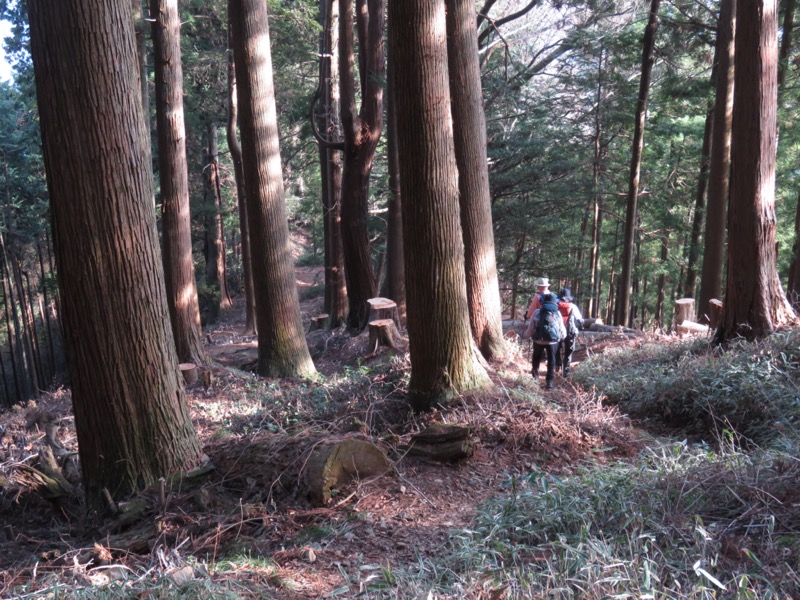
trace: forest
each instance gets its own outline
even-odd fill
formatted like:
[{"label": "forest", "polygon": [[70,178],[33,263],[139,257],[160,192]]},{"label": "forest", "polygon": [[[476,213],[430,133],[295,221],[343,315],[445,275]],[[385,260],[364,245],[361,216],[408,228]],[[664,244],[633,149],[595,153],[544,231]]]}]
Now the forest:
[{"label": "forest", "polygon": [[[800,80],[793,0],[272,0],[59,0],[0,0],[0,17],[12,30],[3,43],[14,77],[0,84],[0,250],[0,598],[787,598],[800,597],[800,332],[800,186],[796,89]],[[543,384],[525,331],[541,280],[571,296],[583,317],[572,361]]]}]

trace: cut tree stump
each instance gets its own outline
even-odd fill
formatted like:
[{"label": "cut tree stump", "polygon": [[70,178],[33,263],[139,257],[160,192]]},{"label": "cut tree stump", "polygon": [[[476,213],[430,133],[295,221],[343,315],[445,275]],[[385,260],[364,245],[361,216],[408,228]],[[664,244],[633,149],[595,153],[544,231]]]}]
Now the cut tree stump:
[{"label": "cut tree stump", "polygon": [[675,321],[676,327],[686,321],[694,322],[695,314],[695,302],[694,298],[683,298],[675,301]]},{"label": "cut tree stump", "polygon": [[709,325],[711,329],[716,330],[718,327],[722,316],[723,306],[723,302],[718,299],[710,299],[708,303],[708,311]]},{"label": "cut tree stump", "polygon": [[356,439],[348,439],[323,443],[314,449],[307,462],[305,474],[305,481],[311,500],[324,505],[329,503],[336,488],[357,478],[382,475],[389,469],[389,462],[383,452],[369,442]]},{"label": "cut tree stump", "polygon": [[356,435],[326,438],[310,435],[291,437],[270,434],[244,441],[234,441],[217,449],[211,457],[227,486],[234,488],[245,497],[253,497],[277,499],[298,495],[307,497],[313,503],[323,505],[329,503],[337,489],[358,477],[370,477],[384,474],[390,467],[390,463],[383,451],[364,436]]},{"label": "cut tree stump", "polygon": [[191,385],[197,382],[198,378],[198,371],[197,366],[193,363],[180,363],[179,367],[183,376],[184,381],[187,386]]},{"label": "cut tree stump", "polygon": [[376,297],[367,301],[370,306],[370,310],[368,322],[377,320],[390,319],[394,322],[397,329],[401,328],[397,306],[393,300],[381,297]]},{"label": "cut tree stump", "polygon": [[469,427],[434,423],[423,431],[411,436],[411,443],[403,449],[410,455],[419,456],[440,462],[456,462],[472,456],[474,448],[470,435],[471,431]]},{"label": "cut tree stump", "polygon": [[388,318],[371,321],[368,325],[369,333],[369,346],[371,349],[370,356],[374,356],[380,346],[385,346],[394,349],[398,349],[400,336],[393,320]]},{"label": "cut tree stump", "polygon": [[311,322],[311,326],[310,328],[312,331],[325,329],[327,326],[329,315],[327,314],[322,314],[312,317]]}]

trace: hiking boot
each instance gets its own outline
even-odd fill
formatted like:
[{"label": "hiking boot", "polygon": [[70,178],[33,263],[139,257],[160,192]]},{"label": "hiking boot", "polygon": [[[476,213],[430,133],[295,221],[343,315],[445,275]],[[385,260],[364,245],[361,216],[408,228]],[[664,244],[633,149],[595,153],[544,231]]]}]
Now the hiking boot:
[{"label": "hiking boot", "polygon": [[545,389],[549,390],[553,388],[553,384],[552,380],[547,380],[545,384]]},{"label": "hiking boot", "polygon": [[569,377],[569,373],[570,373],[569,369],[565,369],[563,372],[563,378],[565,378],[565,379]]}]

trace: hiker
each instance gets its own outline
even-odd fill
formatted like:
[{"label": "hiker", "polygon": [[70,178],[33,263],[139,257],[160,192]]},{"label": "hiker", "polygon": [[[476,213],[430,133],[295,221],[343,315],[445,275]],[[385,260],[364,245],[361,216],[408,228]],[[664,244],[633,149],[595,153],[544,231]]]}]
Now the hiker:
[{"label": "hiker", "polygon": [[573,302],[574,299],[569,288],[564,288],[559,292],[558,303],[558,309],[563,321],[566,333],[566,337],[559,343],[556,353],[556,372],[561,371],[564,378],[569,376],[571,361],[575,347],[575,343],[578,332],[582,327],[582,315],[578,307]]},{"label": "hiker", "polygon": [[532,319],[535,311],[541,305],[541,297],[545,294],[550,293],[549,288],[549,280],[545,277],[541,277],[536,279],[535,283],[537,290],[533,297],[530,305],[524,316],[524,320]]},{"label": "hiker", "polygon": [[548,292],[539,297],[539,307],[535,309],[529,325],[523,338],[527,339],[532,338],[534,342],[532,365],[532,376],[538,380],[539,374],[539,367],[543,353],[546,353],[547,367],[545,382],[545,389],[552,389],[555,375],[555,367],[556,353],[559,342],[567,336],[563,321],[558,309],[558,298],[554,293]]}]

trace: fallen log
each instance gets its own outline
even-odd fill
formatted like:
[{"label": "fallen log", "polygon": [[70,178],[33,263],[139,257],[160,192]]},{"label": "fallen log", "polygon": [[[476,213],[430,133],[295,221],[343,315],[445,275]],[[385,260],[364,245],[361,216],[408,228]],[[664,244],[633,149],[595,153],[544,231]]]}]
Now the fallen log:
[{"label": "fallen log", "polygon": [[698,334],[707,335],[709,331],[709,326],[701,324],[686,320],[677,326],[677,332],[682,335],[691,334]]},{"label": "fallen log", "polygon": [[400,449],[411,455],[424,457],[435,461],[452,463],[471,457],[474,450],[473,443],[470,435],[471,431],[469,427],[434,423],[423,431],[411,436],[411,443]]},{"label": "fallen log", "polygon": [[594,332],[612,333],[633,336],[641,335],[641,332],[637,330],[621,326],[611,325],[607,325],[595,323],[587,330]]},{"label": "fallen log", "polygon": [[268,434],[248,441],[236,441],[219,448],[211,457],[226,485],[244,493],[262,498],[279,499],[291,496],[305,497],[315,504],[323,505],[329,502],[337,490],[356,478],[377,476],[385,473],[390,468],[390,462],[382,450],[362,435],[325,438],[309,435],[293,437]]}]

